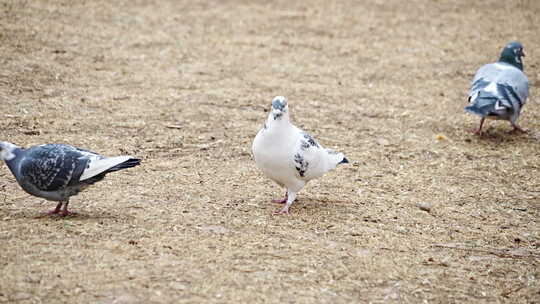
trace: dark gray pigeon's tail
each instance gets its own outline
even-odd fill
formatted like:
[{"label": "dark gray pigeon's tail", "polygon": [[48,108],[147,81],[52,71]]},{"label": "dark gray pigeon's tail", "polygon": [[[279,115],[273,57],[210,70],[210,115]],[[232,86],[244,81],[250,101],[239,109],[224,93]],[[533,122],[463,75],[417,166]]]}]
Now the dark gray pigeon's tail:
[{"label": "dark gray pigeon's tail", "polygon": [[138,165],[140,165],[140,159],[132,158],[130,158],[124,162],[117,165],[108,169],[103,173],[107,173],[129,168],[134,167]]}]

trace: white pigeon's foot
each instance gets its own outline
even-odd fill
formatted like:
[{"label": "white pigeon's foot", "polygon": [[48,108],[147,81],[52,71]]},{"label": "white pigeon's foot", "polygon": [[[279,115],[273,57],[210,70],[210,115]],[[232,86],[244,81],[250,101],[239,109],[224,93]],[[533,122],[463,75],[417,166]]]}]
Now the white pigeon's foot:
[{"label": "white pigeon's foot", "polygon": [[286,203],[287,199],[287,196],[282,199],[275,199],[271,201],[274,203],[282,204]]},{"label": "white pigeon's foot", "polygon": [[284,214],[287,215],[291,214],[289,212],[289,206],[285,205],[281,210],[277,211],[274,212],[275,216],[276,215]]},{"label": "white pigeon's foot", "polygon": [[282,199],[276,199],[272,200],[273,203],[277,203],[282,204],[286,203],[288,198],[288,193],[286,189],[285,193],[285,197]]},{"label": "white pigeon's foot", "polygon": [[289,209],[293,202],[295,201],[296,197],[296,192],[290,191],[292,190],[287,189],[287,195],[286,193],[287,200],[285,204],[281,210],[274,212],[274,214],[284,214],[289,215]]}]

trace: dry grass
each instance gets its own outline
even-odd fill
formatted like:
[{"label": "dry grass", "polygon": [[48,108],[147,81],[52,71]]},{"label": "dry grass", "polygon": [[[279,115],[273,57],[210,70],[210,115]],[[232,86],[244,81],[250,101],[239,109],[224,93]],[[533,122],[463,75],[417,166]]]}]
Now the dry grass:
[{"label": "dry grass", "polygon": [[[540,167],[539,48],[540,2],[536,1],[288,1],[30,1],[0,0],[0,138],[25,146],[51,142],[69,143],[110,155],[128,153],[144,158],[143,166],[113,174],[94,187],[72,199],[72,209],[80,215],[66,218],[34,217],[56,204],[25,195],[3,164],[0,170],[0,303],[174,303],[197,302],[234,303],[395,302],[540,303]],[[283,193],[256,169],[250,155],[251,142],[266,116],[265,110],[274,95],[287,95],[295,122],[316,136],[325,145],[344,152],[354,164],[343,166],[305,187],[293,207],[293,216],[273,216],[271,199]],[[531,84],[531,95],[520,122],[531,131],[528,135],[508,135],[509,124],[490,121],[487,136],[481,139],[468,133],[479,121],[463,112],[469,82],[478,66],[496,59],[504,43],[518,38],[526,47],[526,70]],[[429,213],[416,206],[423,202],[433,205]]]}]

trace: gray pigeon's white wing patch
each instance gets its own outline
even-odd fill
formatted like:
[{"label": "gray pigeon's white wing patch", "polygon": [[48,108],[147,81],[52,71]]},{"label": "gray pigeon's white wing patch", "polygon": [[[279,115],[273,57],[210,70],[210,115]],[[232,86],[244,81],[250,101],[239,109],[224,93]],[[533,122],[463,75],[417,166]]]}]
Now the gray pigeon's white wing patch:
[{"label": "gray pigeon's white wing patch", "polygon": [[84,170],[79,180],[82,181],[100,174],[110,169],[111,168],[123,163],[133,158],[130,156],[118,156],[116,157],[104,158],[94,157],[90,157],[87,166]]}]

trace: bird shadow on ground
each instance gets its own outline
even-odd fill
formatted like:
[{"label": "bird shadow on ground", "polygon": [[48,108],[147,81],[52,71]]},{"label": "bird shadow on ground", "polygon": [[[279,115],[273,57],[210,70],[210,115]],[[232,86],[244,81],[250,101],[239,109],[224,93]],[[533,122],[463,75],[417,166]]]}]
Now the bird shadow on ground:
[{"label": "bird shadow on ground", "polygon": [[304,197],[301,199],[297,199],[294,203],[291,208],[291,213],[293,213],[297,210],[303,210],[307,211],[311,213],[313,212],[327,210],[331,210],[334,206],[341,205],[351,204],[351,202],[347,200],[339,200],[323,198],[309,197]]},{"label": "bird shadow on ground", "polygon": [[477,140],[478,142],[487,144],[492,143],[499,145],[502,144],[509,144],[513,145],[519,143],[525,143],[529,142],[534,139],[531,133],[515,133],[512,131],[507,131],[496,129],[489,129],[480,135],[475,135],[473,138]]},{"label": "bird shadow on ground", "polygon": [[71,213],[67,216],[63,216],[55,214],[49,214],[46,212],[42,212],[37,214],[18,214],[18,218],[27,218],[41,220],[52,220],[57,221],[64,220],[87,221],[85,220],[108,219],[114,219],[118,217],[109,213],[104,213],[94,212],[90,214],[86,213],[81,213],[77,212]]}]

